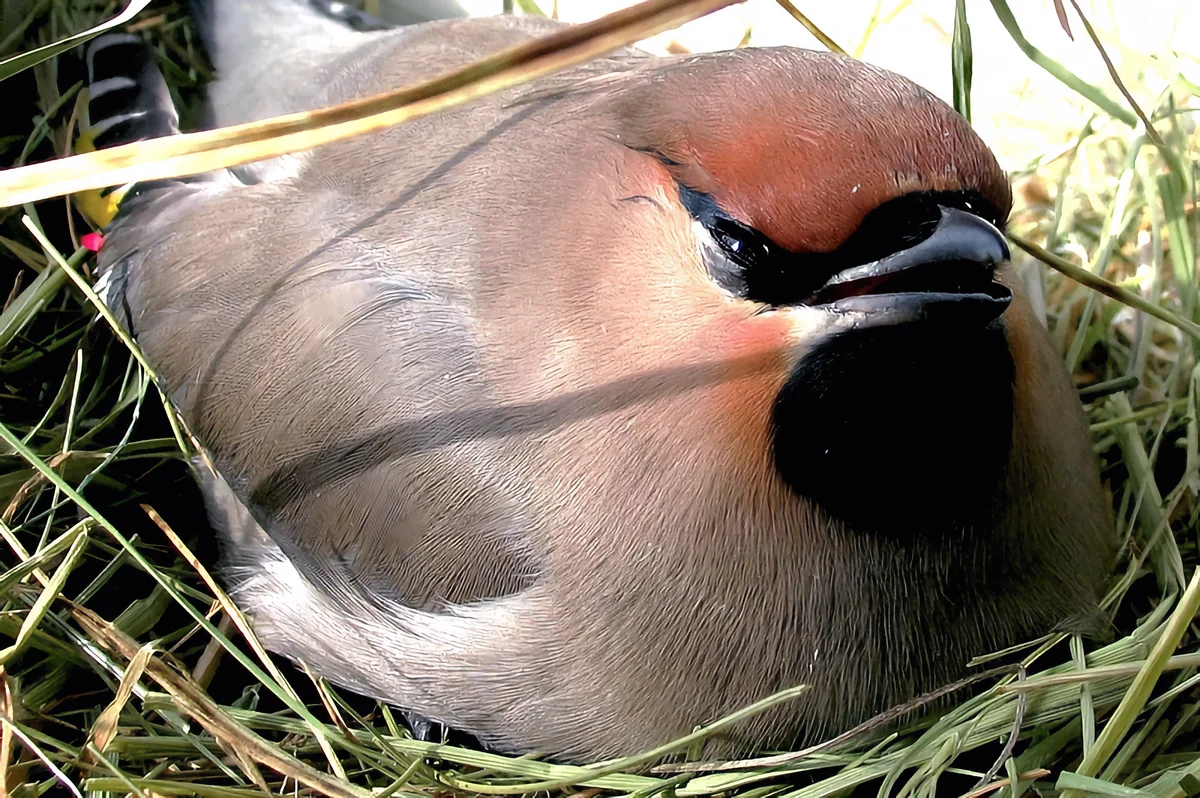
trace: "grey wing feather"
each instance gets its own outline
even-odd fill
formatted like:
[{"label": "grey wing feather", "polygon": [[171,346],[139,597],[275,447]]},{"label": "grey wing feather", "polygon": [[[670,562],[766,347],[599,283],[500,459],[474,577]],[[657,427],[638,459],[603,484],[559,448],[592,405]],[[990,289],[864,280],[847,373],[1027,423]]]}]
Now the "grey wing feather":
[{"label": "grey wing feather", "polygon": [[[104,262],[125,293],[115,305],[128,308],[129,328],[165,380],[168,391],[230,485],[263,527],[309,578],[330,590],[363,588],[415,608],[430,608],[511,594],[526,587],[536,575],[536,556],[523,537],[522,501],[494,476],[453,428],[464,421],[454,410],[482,402],[487,389],[478,372],[470,315],[454,292],[394,262],[376,263],[371,244],[309,227],[315,198],[287,197],[299,187],[202,183],[171,186],[180,196],[155,199],[120,217],[110,230]],[[391,245],[390,258],[403,257],[403,246]],[[372,447],[346,445],[355,440],[372,442]],[[435,442],[459,438],[450,448]]]},{"label": "grey wing feather", "polygon": [[[307,578],[332,592],[349,591],[424,609],[514,594],[534,582],[540,560],[519,487],[496,474],[476,409],[489,405],[469,296],[473,263],[454,222],[429,212],[445,191],[444,176],[487,146],[490,129],[528,111],[503,111],[498,100],[472,106],[467,123],[448,127],[432,117],[372,138],[329,147],[321,159],[300,155],[284,180],[249,185],[227,178],[169,186],[125,209],[108,233],[101,268],[113,270],[132,333],[166,382],[166,388],[234,492]],[[271,86],[286,111],[362,96],[423,74],[431,74],[530,35],[536,24],[500,19],[483,40],[457,37],[453,22],[442,36],[422,36],[416,27],[361,35],[344,46],[307,50],[291,74],[292,88]],[[439,142],[422,160],[400,158],[419,140]],[[229,82],[227,96],[246,102],[246,80]],[[266,111],[251,101],[240,112],[258,115]]]}]

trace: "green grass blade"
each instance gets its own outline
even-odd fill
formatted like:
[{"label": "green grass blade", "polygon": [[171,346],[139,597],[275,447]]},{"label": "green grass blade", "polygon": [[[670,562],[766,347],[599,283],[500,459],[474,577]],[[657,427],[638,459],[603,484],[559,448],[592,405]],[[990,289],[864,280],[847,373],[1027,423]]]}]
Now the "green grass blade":
[{"label": "green grass blade", "polygon": [[23,71],[58,55],[107,31],[130,22],[144,9],[150,4],[151,0],[130,0],[128,6],[117,16],[87,30],[33,50],[0,61],[0,82]]},{"label": "green grass blade", "polygon": [[966,0],[956,0],[951,50],[953,99],[953,106],[967,121],[971,122],[971,91],[973,71],[973,57],[971,35],[966,13]]}]

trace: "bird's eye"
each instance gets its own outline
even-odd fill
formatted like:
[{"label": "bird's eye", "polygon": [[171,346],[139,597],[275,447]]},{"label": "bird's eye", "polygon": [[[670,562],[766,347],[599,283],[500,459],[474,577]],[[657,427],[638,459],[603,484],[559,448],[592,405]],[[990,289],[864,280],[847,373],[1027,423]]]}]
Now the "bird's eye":
[{"label": "bird's eye", "polygon": [[738,254],[743,244],[731,236],[717,234],[710,228],[696,221],[698,236],[701,242],[703,262],[710,276],[723,290],[737,297],[745,298],[747,291],[745,280],[745,266]]},{"label": "bird's eye", "polygon": [[718,218],[705,227],[716,242],[729,257],[739,260],[749,267],[756,267],[783,253],[760,233],[735,221],[725,218]]},{"label": "bird's eye", "polygon": [[682,186],[681,197],[683,203],[694,219],[704,246],[704,261],[710,275],[719,286],[738,297],[753,298],[752,284],[768,273],[782,271],[781,260],[786,254],[762,234],[722,213],[710,196]]}]

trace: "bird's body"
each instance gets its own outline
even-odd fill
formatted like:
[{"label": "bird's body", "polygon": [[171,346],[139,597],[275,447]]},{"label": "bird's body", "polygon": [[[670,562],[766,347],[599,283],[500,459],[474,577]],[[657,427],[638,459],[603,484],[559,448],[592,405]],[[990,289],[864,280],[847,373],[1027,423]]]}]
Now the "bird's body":
[{"label": "bird's body", "polygon": [[[201,477],[215,526],[224,531],[230,588],[265,643],[336,682],[470,732],[495,748],[586,760],[642,751],[789,685],[812,684],[807,695],[744,724],[712,744],[712,753],[735,753],[817,739],[964,673],[966,661],[1088,615],[1110,562],[1109,521],[1077,396],[1007,265],[996,274],[1016,295],[999,322],[912,321],[909,306],[827,308],[799,301],[830,274],[731,290],[714,271],[714,217],[756,228],[796,270],[832,251],[873,260],[909,246],[933,227],[887,239],[907,222],[871,212],[914,194],[1006,216],[1009,188],[989,152],[951,110],[911,83],[846,58],[785,48],[663,59],[629,51],[382,132],[198,182],[153,188],[115,222],[100,255],[129,327],[223,478]],[[212,94],[212,121],[224,125],[361,97],[440,73],[554,27],[548,21],[502,18],[442,22],[367,34],[340,31],[274,57],[223,69]],[[800,292],[775,303],[759,294]],[[883,217],[869,237],[854,232]]]}]

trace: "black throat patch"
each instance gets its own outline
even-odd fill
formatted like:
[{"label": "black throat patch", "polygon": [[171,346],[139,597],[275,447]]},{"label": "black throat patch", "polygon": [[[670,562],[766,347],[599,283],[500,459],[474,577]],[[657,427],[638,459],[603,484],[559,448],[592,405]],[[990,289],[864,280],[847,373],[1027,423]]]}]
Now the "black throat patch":
[{"label": "black throat patch", "polygon": [[837,335],[818,345],[800,361],[778,396],[774,408],[773,454],[779,474],[796,493],[814,502],[856,531],[900,537],[949,534],[986,520],[998,482],[1008,460],[1012,441],[1014,365],[1001,318],[987,326],[973,329],[929,324],[903,325]]}]

